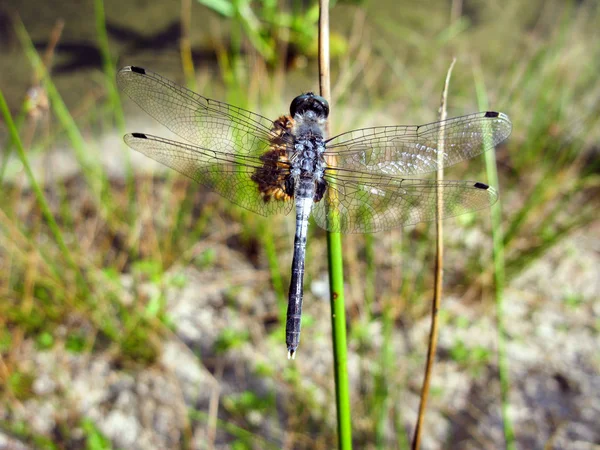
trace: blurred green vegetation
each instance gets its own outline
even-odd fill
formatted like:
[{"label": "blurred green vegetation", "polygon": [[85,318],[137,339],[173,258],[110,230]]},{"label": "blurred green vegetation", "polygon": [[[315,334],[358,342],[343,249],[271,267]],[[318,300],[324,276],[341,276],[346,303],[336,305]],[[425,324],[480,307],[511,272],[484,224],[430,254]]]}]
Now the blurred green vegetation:
[{"label": "blurred green vegetation", "polygon": [[[0,177],[3,183],[0,203],[0,351],[4,368],[0,372],[0,401],[12,409],[32,395],[33,374],[21,368],[19,356],[23,344],[32,341],[41,352],[59,346],[74,354],[103,353],[118,365],[134,369],[156,364],[163,338],[177,328],[165,308],[169,289],[186,287],[188,279],[178,268],[192,266],[199,272],[220,270],[220,255],[209,245],[198,247],[198,242],[225,242],[269,274],[270,283],[257,290],[257,303],[266,290],[277,295],[277,327],[265,327],[268,348],[281,349],[292,237],[285,217],[269,221],[206,194],[194,184],[173,174],[155,178],[133,172],[125,146],[120,153],[126,176],[117,178],[101,162],[101,136],[125,128],[119,96],[114,83],[116,57],[107,42],[104,3],[95,0],[98,45],[102,54],[102,99],[76,117],[63,102],[51,71],[46,70],[23,25],[14,22],[23,54],[49,100],[50,128],[37,127],[30,98],[14,115],[19,138],[5,136]],[[340,131],[375,124],[434,122],[445,71],[453,56],[458,58],[450,88],[448,113],[455,115],[476,111],[480,89],[484,89],[490,109],[507,112],[515,125],[513,135],[497,152],[503,213],[501,221],[506,285],[568,236],[598,219],[600,108],[600,60],[599,9],[595,2],[555,1],[525,3],[514,0],[498,3],[469,3],[458,13],[450,7],[462,2],[404,1],[401,8],[374,1],[358,7],[339,3],[331,12],[337,44],[333,65],[332,129]],[[395,329],[428,315],[432,282],[432,226],[423,223],[409,230],[396,230],[385,235],[351,236],[344,240],[349,300],[349,347],[369,364],[359,365],[360,397],[354,400],[352,415],[357,418],[354,438],[358,448],[408,447],[400,399],[414,375],[398,369]],[[199,0],[220,14],[236,34],[214,46],[219,71],[203,83],[226,87],[228,102],[260,111],[287,111],[286,98],[315,84],[315,3],[282,12],[275,2],[222,2]],[[238,439],[232,448],[253,448],[259,438],[263,448],[278,447],[248,430],[248,416],[257,411],[302,438],[293,448],[330,448],[336,444],[335,428],[320,410],[314,385],[328,384],[318,378],[306,384],[295,365],[279,373],[263,362],[255,367],[255,376],[285,384],[290,392],[283,407],[272,397],[246,392],[227,395],[221,400],[229,420],[218,420],[218,428]],[[492,314],[494,267],[489,240],[467,247],[459,237],[489,231],[485,212],[455,220],[461,234],[447,239],[448,293],[470,300],[484,298],[483,309]],[[29,181],[18,172],[28,159],[41,158],[66,143],[79,173],[65,180],[41,177]],[[489,349],[457,339],[448,350],[448,358],[478,376],[491,358]],[[311,227],[305,290],[325,268],[325,233]],[[257,341],[248,331],[219,330],[213,354],[223,357]],[[39,448],[64,448],[60,437],[36,436],[26,424],[3,420],[0,426]],[[81,419],[89,449],[111,447],[89,419]],[[477,163],[452,169],[450,178],[484,179]],[[303,324],[307,339],[320,339],[307,303]],[[580,293],[565,293],[564,303],[574,310],[583,302]],[[291,52],[308,63],[308,69],[282,63]],[[228,292],[230,307],[248,315],[238,304],[238,291],[233,285]],[[209,420],[203,411],[189,410],[190,422],[204,424]],[[425,355],[404,354],[410,368]],[[383,341],[376,341],[370,329],[381,325]],[[18,146],[24,148],[22,165],[15,163]],[[281,422],[278,408],[284,408],[285,417],[303,419]]]}]

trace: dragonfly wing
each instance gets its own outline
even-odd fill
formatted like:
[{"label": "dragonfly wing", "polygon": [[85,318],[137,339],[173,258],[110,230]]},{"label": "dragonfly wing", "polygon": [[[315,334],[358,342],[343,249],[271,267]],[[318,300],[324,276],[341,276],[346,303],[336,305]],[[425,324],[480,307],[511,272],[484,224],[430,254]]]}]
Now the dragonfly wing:
[{"label": "dragonfly wing", "polygon": [[289,168],[279,160],[270,162],[257,157],[231,154],[203,148],[141,133],[126,134],[124,140],[129,147],[163,164],[176,170],[199,183],[211,189],[236,204],[256,213],[266,216],[278,213],[288,214],[294,203],[281,190],[280,183],[289,172]]},{"label": "dragonfly wing", "polygon": [[313,217],[319,226],[330,231],[346,233],[361,233],[374,232],[437,219],[437,194],[441,192],[441,216],[445,218],[488,207],[497,200],[497,194],[494,189],[482,183],[463,181],[443,181],[412,179],[367,174],[347,176],[327,174],[328,189],[322,200],[316,203],[313,208]]},{"label": "dragonfly wing", "polygon": [[[511,134],[512,125],[507,115],[490,111],[477,113],[419,126],[390,126],[360,129],[341,134],[328,140],[326,154],[335,157],[335,167],[373,173],[379,173],[395,176],[409,176],[431,172],[473,157],[493,148]],[[443,152],[439,149],[443,139]]]},{"label": "dragonfly wing", "polygon": [[154,72],[135,66],[128,66],[117,72],[117,85],[125,93],[150,115],[178,135],[192,144],[222,152],[251,155],[259,155],[267,150],[270,140],[274,136],[273,121],[252,112],[221,102],[209,99],[178,85]]}]

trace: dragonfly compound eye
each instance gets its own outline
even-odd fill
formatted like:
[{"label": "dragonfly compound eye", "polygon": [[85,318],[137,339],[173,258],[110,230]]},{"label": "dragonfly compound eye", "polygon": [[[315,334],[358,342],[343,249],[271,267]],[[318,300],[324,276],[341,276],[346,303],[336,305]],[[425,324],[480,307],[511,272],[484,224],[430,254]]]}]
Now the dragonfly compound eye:
[{"label": "dragonfly compound eye", "polygon": [[290,113],[293,118],[297,114],[302,114],[309,110],[314,112],[321,117],[327,118],[329,113],[329,106],[327,101],[322,97],[311,92],[297,96],[292,102],[290,106]]}]

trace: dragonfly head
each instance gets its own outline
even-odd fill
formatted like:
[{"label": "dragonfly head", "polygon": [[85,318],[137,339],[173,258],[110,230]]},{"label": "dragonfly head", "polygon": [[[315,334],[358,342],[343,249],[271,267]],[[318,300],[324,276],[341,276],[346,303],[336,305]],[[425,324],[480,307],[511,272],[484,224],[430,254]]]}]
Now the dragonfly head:
[{"label": "dragonfly head", "polygon": [[293,118],[297,114],[303,114],[308,111],[313,111],[318,117],[327,118],[329,111],[329,106],[327,101],[322,97],[311,92],[309,92],[296,97],[292,102],[290,106],[290,113]]}]

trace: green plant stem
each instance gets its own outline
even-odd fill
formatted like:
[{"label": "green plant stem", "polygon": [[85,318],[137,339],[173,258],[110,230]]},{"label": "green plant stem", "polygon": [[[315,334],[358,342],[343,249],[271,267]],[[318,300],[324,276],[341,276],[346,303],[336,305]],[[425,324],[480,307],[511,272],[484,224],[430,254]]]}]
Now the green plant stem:
[{"label": "green plant stem", "polygon": [[[330,289],[330,298],[332,314],[332,334],[334,357],[334,372],[336,391],[336,399],[338,426],[338,448],[342,450],[352,449],[351,416],[349,386],[347,367],[347,352],[346,325],[344,295],[343,266],[341,234],[337,233],[327,232],[327,239]],[[320,93],[326,100],[330,101],[331,97],[330,81],[329,40],[329,0],[319,0],[319,71]]]},{"label": "green plant stem", "polygon": [[[505,338],[506,334],[503,317],[503,309],[505,278],[504,235],[503,233],[501,200],[499,199],[491,208],[491,214],[493,245],[494,275],[496,306],[498,353],[499,376],[501,393],[501,406],[506,449],[515,450],[515,439],[513,427],[509,414],[509,400],[510,386],[508,362]],[[492,150],[484,153],[487,178],[491,186],[499,186],[495,151]],[[484,81],[480,68],[476,65],[474,71],[475,82],[479,106],[480,110],[488,110],[488,103]]]},{"label": "green plant stem", "polygon": [[0,108],[13,143],[18,156],[22,164],[43,215],[56,241],[63,256],[72,270],[75,272],[82,288],[87,291],[87,285],[83,276],[78,266],[72,256],[65,242],[58,226],[47,203],[43,193],[39,186],[31,169],[15,125],[4,97],[2,90],[0,88]]},{"label": "green plant stem", "polygon": [[350,404],[349,383],[347,371],[347,349],[345,308],[343,282],[343,267],[341,234],[328,232],[327,237],[330,289],[330,297],[332,313],[332,333],[334,356],[334,370],[337,408],[339,449],[351,449],[351,425]]}]

